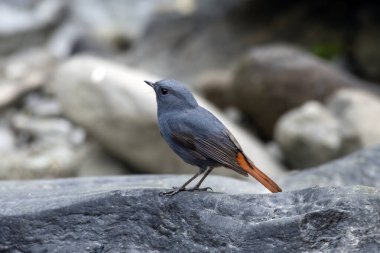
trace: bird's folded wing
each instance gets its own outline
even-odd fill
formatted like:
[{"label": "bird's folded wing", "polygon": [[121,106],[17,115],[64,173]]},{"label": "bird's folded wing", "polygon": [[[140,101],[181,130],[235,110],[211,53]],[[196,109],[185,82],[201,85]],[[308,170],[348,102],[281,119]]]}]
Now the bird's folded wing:
[{"label": "bird's folded wing", "polygon": [[239,146],[235,144],[235,140],[230,138],[231,134],[227,130],[216,134],[214,133],[207,132],[207,134],[195,133],[185,128],[176,128],[176,131],[172,131],[171,134],[172,139],[179,145],[186,149],[196,157],[204,160],[209,159],[213,160],[222,165],[226,167],[230,168],[243,175],[247,177],[247,173],[238,165],[236,158],[237,154],[241,151]]}]

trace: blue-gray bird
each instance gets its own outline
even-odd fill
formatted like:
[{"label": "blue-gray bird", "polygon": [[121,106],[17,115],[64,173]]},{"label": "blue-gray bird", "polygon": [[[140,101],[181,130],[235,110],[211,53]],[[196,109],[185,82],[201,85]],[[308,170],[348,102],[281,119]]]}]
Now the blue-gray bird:
[{"label": "blue-gray bird", "polygon": [[[148,85],[152,87],[156,93],[158,121],[160,130],[162,136],[172,149],[178,155],[186,162],[199,168],[198,172],[180,187],[174,188],[170,191],[161,193],[164,195],[173,195],[182,191],[203,191],[211,188],[200,188],[201,184],[215,167],[225,167],[233,170],[242,175],[247,176],[249,174],[255,178],[269,190],[274,193],[282,191],[280,187],[272,180],[255,166],[251,160],[245,155],[237,141],[225,126],[210,112],[199,105],[190,91],[179,81],[166,79],[156,82],[145,81]],[[194,187],[186,188],[187,185],[203,173],[204,175]]]}]

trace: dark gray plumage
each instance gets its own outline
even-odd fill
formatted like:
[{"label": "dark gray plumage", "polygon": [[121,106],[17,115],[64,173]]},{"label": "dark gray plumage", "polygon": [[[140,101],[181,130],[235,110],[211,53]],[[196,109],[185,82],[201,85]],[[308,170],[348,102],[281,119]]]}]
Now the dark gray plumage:
[{"label": "dark gray plumage", "polygon": [[[169,195],[173,195],[181,191],[207,190],[209,188],[200,188],[201,184],[213,168],[222,166],[233,170],[245,176],[252,175],[257,179],[272,192],[282,191],[272,180],[263,173],[246,157],[241,148],[227,128],[210,112],[199,105],[190,91],[182,84],[178,81],[174,80],[162,80],[155,83],[144,81],[154,89],[158,107],[157,112],[159,125],[162,136],[173,150],[178,155],[186,162],[195,166],[199,167],[199,171],[189,180],[182,186],[164,194]],[[203,173],[206,173],[194,187],[187,189],[185,188],[190,182]]]}]

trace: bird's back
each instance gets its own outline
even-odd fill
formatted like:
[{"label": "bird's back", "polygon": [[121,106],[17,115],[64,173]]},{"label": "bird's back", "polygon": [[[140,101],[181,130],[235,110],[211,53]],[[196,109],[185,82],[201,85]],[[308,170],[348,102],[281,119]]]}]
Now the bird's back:
[{"label": "bird's back", "polygon": [[225,126],[210,112],[199,105],[197,108],[183,111],[181,113],[177,112],[170,112],[159,115],[158,119],[162,136],[167,141],[169,145],[182,159],[191,164],[201,167],[206,167],[210,166],[214,167],[219,166],[227,166],[220,160],[215,158],[215,154],[222,153],[224,157],[233,160],[238,152],[239,148],[234,142]]}]

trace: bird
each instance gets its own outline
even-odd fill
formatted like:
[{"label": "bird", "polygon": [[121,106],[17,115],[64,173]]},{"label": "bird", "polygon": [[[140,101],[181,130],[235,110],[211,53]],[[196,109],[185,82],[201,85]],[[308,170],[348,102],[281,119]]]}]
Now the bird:
[{"label": "bird", "polygon": [[[256,179],[272,193],[277,193],[283,191],[280,187],[257,167],[246,155],[237,141],[231,133],[218,118],[205,108],[199,105],[195,98],[189,89],[179,81],[171,79],[165,79],[155,82],[147,81],[143,81],[151,87],[152,87],[156,95],[158,123],[161,135],[175,153],[185,162],[199,168],[196,174],[193,176],[180,187],[175,187],[171,190],[166,192],[161,192],[160,195],[171,196],[184,191],[202,191],[213,190],[209,187],[200,188],[201,184],[214,168],[219,167],[224,167],[232,170],[246,177],[250,175]],[[203,174],[202,178],[192,187],[186,188],[194,179]]]}]

